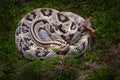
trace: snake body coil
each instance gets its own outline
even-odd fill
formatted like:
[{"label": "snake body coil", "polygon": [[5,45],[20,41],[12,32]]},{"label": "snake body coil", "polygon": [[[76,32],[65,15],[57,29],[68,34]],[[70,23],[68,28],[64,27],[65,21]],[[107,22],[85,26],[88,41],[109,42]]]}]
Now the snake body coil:
[{"label": "snake body coil", "polygon": [[83,31],[84,27],[84,23],[85,19],[78,15],[71,12],[60,12],[56,10],[48,8],[39,8],[29,13],[24,17],[23,17],[19,23],[15,33],[15,42],[18,49],[26,58],[31,59],[45,59],[51,57],[60,55],[64,55],[66,57],[79,55],[81,51],[85,49],[91,42],[91,37],[88,31]]}]

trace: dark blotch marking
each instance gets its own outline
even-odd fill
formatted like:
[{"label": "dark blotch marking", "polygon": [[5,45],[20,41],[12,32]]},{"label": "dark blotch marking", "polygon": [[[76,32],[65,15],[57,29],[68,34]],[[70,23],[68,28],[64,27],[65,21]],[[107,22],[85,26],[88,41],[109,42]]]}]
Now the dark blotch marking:
[{"label": "dark blotch marking", "polygon": [[69,37],[70,35],[70,40],[73,38],[74,34],[70,34]]},{"label": "dark blotch marking", "polygon": [[38,20],[40,21],[36,21],[33,26],[34,27],[37,23],[42,22],[45,24],[48,23],[46,20]]},{"label": "dark blotch marking", "polygon": [[21,29],[17,29],[16,31],[16,35],[19,35],[21,31],[19,30]]},{"label": "dark blotch marking", "polygon": [[62,29],[62,25],[61,23],[58,27],[61,32],[66,33],[65,30]]},{"label": "dark blotch marking", "polygon": [[61,35],[62,39],[63,39],[68,42],[71,42],[69,41],[73,38],[74,34],[70,34],[70,35],[66,37],[67,36]]},{"label": "dark blotch marking", "polygon": [[64,39],[66,42],[66,37],[63,35],[61,35],[62,39]]},{"label": "dark blotch marking", "polygon": [[82,25],[80,24],[82,23],[78,23],[78,26]]},{"label": "dark blotch marking", "polygon": [[16,31],[16,35],[18,35],[22,32],[21,31],[19,27],[21,24],[21,23],[21,22],[18,23],[18,27]]},{"label": "dark blotch marking", "polygon": [[36,12],[31,12],[32,16],[33,14],[34,20],[36,17]]},{"label": "dark blotch marking", "polygon": [[29,46],[31,45],[27,42],[31,40],[32,39],[26,38],[24,36],[24,40]]},{"label": "dark blotch marking", "polygon": [[54,29],[58,30],[58,26],[54,24],[51,24],[56,28]]},{"label": "dark blotch marking", "polygon": [[42,57],[37,54],[41,53],[41,48],[37,48],[35,52],[35,55],[38,57]]},{"label": "dark blotch marking", "polygon": [[80,51],[80,48],[78,47],[74,49],[78,50],[76,51]]},{"label": "dark blotch marking", "polygon": [[32,20],[29,15],[26,17],[26,20],[32,21]]},{"label": "dark blotch marking", "polygon": [[30,43],[30,46],[34,45],[32,44],[34,43]]},{"label": "dark blotch marking", "polygon": [[22,48],[22,45],[21,45],[23,41],[21,38],[19,46]]},{"label": "dark blotch marking", "polygon": [[44,49],[44,51],[45,53],[41,56],[37,54],[40,54],[42,50],[41,48],[37,48],[35,52],[37,52],[34,54],[38,57],[42,57],[42,56],[44,57],[50,52],[46,49]]},{"label": "dark blotch marking", "polygon": [[[64,14],[57,13],[59,21],[63,22],[63,23],[68,21],[69,20],[67,16],[63,15]],[[65,18],[63,21],[61,18],[61,16],[64,16]]]},{"label": "dark blotch marking", "polygon": [[24,40],[30,41],[32,39],[28,38],[25,38],[24,36]]},{"label": "dark blotch marking", "polygon": [[88,37],[88,45],[91,45],[91,39],[92,38]]},{"label": "dark blotch marking", "polygon": [[82,32],[80,36],[82,36],[86,35],[86,33]]},{"label": "dark blotch marking", "polygon": [[67,51],[61,52],[56,52],[57,55],[66,55],[69,50],[69,48]]},{"label": "dark blotch marking", "polygon": [[57,52],[56,53],[57,55],[61,55],[63,53]]},{"label": "dark blotch marking", "polygon": [[29,30],[29,26],[24,23],[22,23],[22,26],[28,28]]},{"label": "dark blotch marking", "polygon": [[79,27],[78,30],[78,31],[82,31],[81,30],[82,27]]},{"label": "dark blotch marking", "polygon": [[45,23],[43,24],[49,23],[45,20],[39,20],[39,21]]},{"label": "dark blotch marking", "polygon": [[25,45],[24,44],[25,48],[24,46],[23,49],[24,51],[29,50],[29,46]]},{"label": "dark blotch marking", "polygon": [[50,31],[51,33],[55,33],[55,31],[52,27],[51,25],[50,27]]},{"label": "dark blotch marking", "polygon": [[50,52],[46,49],[43,51],[45,52],[42,56],[44,57]]},{"label": "dark blotch marking", "polygon": [[76,26],[74,22],[72,22],[72,24],[70,28],[72,29],[70,30],[75,30],[76,28]]},{"label": "dark blotch marking", "polygon": [[28,16],[27,14],[26,20],[32,21],[32,19],[30,17],[31,14],[35,20],[36,15],[35,12],[31,12]]},{"label": "dark blotch marking", "polygon": [[[41,11],[44,16],[48,16],[48,18],[51,14],[52,16],[52,10],[46,9],[41,9]],[[47,15],[45,12],[45,11],[49,11]]]},{"label": "dark blotch marking", "polygon": [[85,48],[85,43],[86,42],[82,43],[83,47],[84,50]]},{"label": "dark blotch marking", "polygon": [[25,28],[22,28],[22,32],[25,33],[29,32],[30,31],[26,29],[25,31]]},{"label": "dark blotch marking", "polygon": [[74,48],[80,53],[81,52],[81,48],[80,47],[76,47],[78,48]]}]

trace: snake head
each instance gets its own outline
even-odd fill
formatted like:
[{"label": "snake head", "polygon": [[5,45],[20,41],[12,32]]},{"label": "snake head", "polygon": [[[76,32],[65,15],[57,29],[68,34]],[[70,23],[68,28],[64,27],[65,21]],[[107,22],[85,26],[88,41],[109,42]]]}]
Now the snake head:
[{"label": "snake head", "polygon": [[50,45],[50,49],[51,49],[56,52],[64,52],[68,50],[69,48],[69,44],[68,44],[64,41],[58,39],[57,41],[56,39],[57,43],[54,43]]},{"label": "snake head", "polygon": [[92,28],[92,24],[91,23],[90,18],[86,18],[88,19],[85,19],[84,23],[84,27],[83,31],[88,31],[86,30],[90,31],[91,34],[92,32],[93,36],[96,32],[96,30]]}]

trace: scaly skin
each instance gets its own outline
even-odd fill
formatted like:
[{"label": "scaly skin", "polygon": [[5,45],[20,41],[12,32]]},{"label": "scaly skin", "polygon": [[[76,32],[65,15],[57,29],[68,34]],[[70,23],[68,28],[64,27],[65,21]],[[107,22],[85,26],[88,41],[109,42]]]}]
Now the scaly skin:
[{"label": "scaly skin", "polygon": [[[91,26],[91,24],[90,19],[86,19],[86,20],[80,16],[71,12],[60,12],[56,10],[48,8],[39,8],[29,13],[21,19],[16,30],[15,37],[15,41],[16,45],[20,52],[22,52],[25,57],[29,59],[44,59],[52,57],[58,55],[56,56],[62,55],[66,57],[72,56],[76,56],[80,54],[80,52],[89,46],[91,42],[91,36],[88,31],[92,32],[90,33],[94,33],[96,32]],[[46,37],[45,35],[46,33]],[[42,32],[43,31],[45,32]]]}]

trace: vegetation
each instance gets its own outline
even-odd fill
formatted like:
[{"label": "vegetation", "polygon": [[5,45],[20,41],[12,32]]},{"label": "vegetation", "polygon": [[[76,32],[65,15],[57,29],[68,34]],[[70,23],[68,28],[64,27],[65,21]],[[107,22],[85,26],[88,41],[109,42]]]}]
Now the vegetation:
[{"label": "vegetation", "polygon": [[[48,0],[1,0],[0,3],[0,80],[120,80],[120,4],[120,0]],[[26,59],[21,58],[19,55],[15,46],[14,37],[16,27],[21,18],[29,12],[37,8],[41,8],[43,7],[47,7],[56,9],[60,11],[70,11],[78,14],[85,18],[91,17],[91,19],[93,26],[97,31],[96,35],[93,38],[93,42],[92,47],[83,52],[81,56],[76,58],[75,57],[67,58],[63,60],[59,58],[53,58],[42,61],[30,61]]]}]

